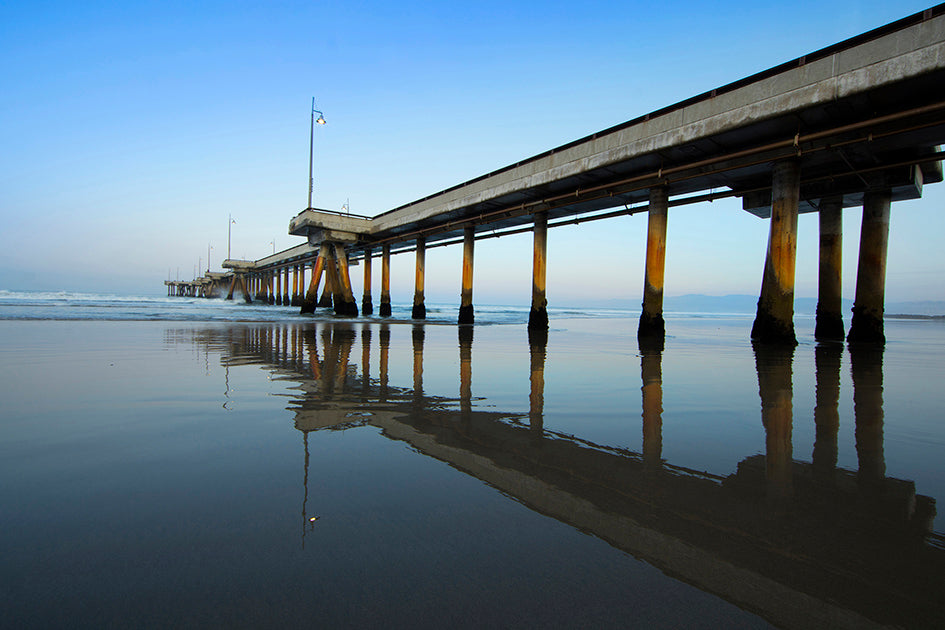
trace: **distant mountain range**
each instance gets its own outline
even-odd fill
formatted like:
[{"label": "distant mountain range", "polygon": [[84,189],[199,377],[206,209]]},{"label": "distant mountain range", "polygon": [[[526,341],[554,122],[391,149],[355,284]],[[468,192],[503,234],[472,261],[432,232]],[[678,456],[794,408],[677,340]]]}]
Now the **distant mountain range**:
[{"label": "distant mountain range", "polygon": [[[738,313],[755,314],[757,306],[757,296],[749,295],[735,295],[713,296],[697,294],[690,294],[664,298],[664,311],[669,312],[727,313]],[[909,302],[890,302],[886,304],[885,311],[886,315],[945,316],[945,301],[911,301]],[[795,299],[795,313],[801,315],[814,315],[816,311],[817,298],[802,297]],[[642,304],[639,300],[617,299],[604,302],[600,305],[609,308],[639,309]],[[849,313],[854,302],[844,299],[843,310],[845,314]]]}]

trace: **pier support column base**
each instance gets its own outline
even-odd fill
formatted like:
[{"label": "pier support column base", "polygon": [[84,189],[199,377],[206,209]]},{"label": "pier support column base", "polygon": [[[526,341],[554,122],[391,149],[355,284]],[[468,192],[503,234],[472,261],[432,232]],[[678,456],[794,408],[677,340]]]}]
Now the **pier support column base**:
[{"label": "pier support column base", "polygon": [[546,308],[542,307],[540,308],[532,307],[530,311],[528,325],[528,330],[543,330],[547,331],[549,326],[549,321]]},{"label": "pier support column base", "polygon": [[358,309],[357,304],[353,301],[345,301],[340,300],[336,301],[334,311],[336,315],[351,317],[358,317]]},{"label": "pier support column base", "polygon": [[645,339],[661,339],[665,338],[665,323],[662,314],[651,315],[645,312],[641,314],[639,323],[637,336],[638,340]]},{"label": "pier support column base", "polygon": [[426,311],[425,304],[421,303],[419,304],[414,304],[412,310],[412,319],[426,319]]},{"label": "pier support column base", "polygon": [[850,330],[847,341],[851,343],[885,343],[883,316],[882,311],[878,312],[874,309],[854,306],[852,310],[853,313]]},{"label": "pier support column base", "polygon": [[380,305],[379,314],[382,317],[390,317],[392,313],[391,309],[391,305],[389,301],[387,302],[382,301]]},{"label": "pier support column base", "polygon": [[301,314],[314,313],[316,308],[316,302],[313,300],[303,300],[300,311]]},{"label": "pier support column base", "polygon": [[373,315],[373,305],[370,297],[369,297],[362,300],[362,304],[361,311],[363,315]]},{"label": "pier support column base", "polygon": [[768,344],[781,344],[793,346],[797,344],[793,320],[785,321],[774,316],[759,302],[758,311],[751,332],[751,340]]},{"label": "pier support column base", "polygon": [[474,309],[472,305],[461,305],[459,311],[458,320],[458,324],[474,324]]},{"label": "pier support column base", "polygon": [[830,341],[832,340],[843,341],[845,333],[843,321],[841,316],[834,312],[824,312],[818,304],[816,316],[815,331],[815,339],[819,341]]}]

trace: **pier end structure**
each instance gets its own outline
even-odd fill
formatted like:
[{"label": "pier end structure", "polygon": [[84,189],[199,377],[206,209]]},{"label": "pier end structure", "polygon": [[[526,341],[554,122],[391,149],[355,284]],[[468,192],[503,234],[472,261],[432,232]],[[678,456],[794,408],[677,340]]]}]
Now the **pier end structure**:
[{"label": "pier end structure", "polygon": [[[336,230],[355,236],[345,245],[349,255],[380,246],[394,253],[412,251],[421,236],[426,248],[465,242],[465,229],[472,223],[477,239],[531,231],[539,216],[546,216],[549,228],[582,221],[631,215],[647,205],[652,189],[666,187],[669,207],[735,196],[742,199],[744,210],[768,220],[783,193],[773,193],[776,166],[790,160],[797,164],[797,207],[774,221],[796,222],[796,214],[819,211],[827,198],[839,198],[841,208],[863,205],[864,195],[887,189],[892,201],[918,198],[924,185],[942,181],[940,144],[945,144],[945,5],[938,6],[508,166],[367,219],[307,209],[291,220],[289,231],[315,242]],[[773,314],[774,338],[790,340],[793,278],[789,286],[763,282],[759,327]],[[787,246],[777,245],[775,271],[788,271],[780,254]],[[826,311],[833,296],[828,290],[821,301]],[[792,233],[779,228],[773,232],[778,239]]]}]

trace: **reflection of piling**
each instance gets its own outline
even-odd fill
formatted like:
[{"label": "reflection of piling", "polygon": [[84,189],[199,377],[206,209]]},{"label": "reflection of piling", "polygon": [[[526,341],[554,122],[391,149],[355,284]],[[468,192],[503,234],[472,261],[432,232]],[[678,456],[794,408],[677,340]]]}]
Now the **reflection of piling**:
[{"label": "reflection of piling", "polygon": [[313,328],[303,330],[304,341],[309,357],[309,365],[312,375],[313,380],[317,382],[321,380],[321,369],[318,348],[317,330]]},{"label": "reflection of piling", "polygon": [[370,349],[372,333],[369,326],[364,326],[361,330],[362,354],[361,362],[362,374],[362,390],[365,396],[370,392]]},{"label": "reflection of piling", "polygon": [[413,325],[412,334],[413,362],[413,393],[416,401],[422,401],[423,393],[423,349],[425,337],[425,332],[424,325]]},{"label": "reflection of piling", "polygon": [[472,326],[458,326],[458,332],[460,367],[460,399],[461,409],[464,413],[468,413],[471,408],[472,353],[473,332],[474,330]]},{"label": "reflection of piling", "polygon": [[866,487],[873,487],[885,480],[885,467],[883,437],[884,414],[883,409],[883,346],[879,344],[851,344],[849,347],[853,388],[853,397],[855,421],[855,436],[858,461],[858,481]]},{"label": "reflection of piling", "polygon": [[662,380],[661,365],[662,337],[658,337],[658,343],[652,344],[640,343],[642,388],[643,452],[643,459],[646,466],[652,468],[659,468],[662,464]]},{"label": "reflection of piling", "polygon": [[379,398],[382,403],[386,400],[388,394],[389,374],[389,369],[390,329],[387,324],[382,324],[379,336]]},{"label": "reflection of piling", "polygon": [[548,334],[546,329],[536,329],[530,328],[528,332],[529,343],[530,373],[529,418],[529,425],[534,435],[541,436],[543,432],[544,372]]},{"label": "reflection of piling", "polygon": [[793,421],[792,394],[792,367],[794,348],[791,344],[765,344],[755,342],[753,346],[755,354],[762,410],[762,420],[766,435],[766,451],[765,460],[768,497],[775,504],[780,504],[793,494],[792,469],[792,425]]},{"label": "reflection of piling", "polygon": [[345,386],[350,358],[356,335],[355,331],[351,328],[347,326],[334,328],[334,334],[331,342],[339,348],[338,357],[338,363],[335,376],[336,384],[335,390],[340,393],[345,390]]},{"label": "reflection of piling", "polygon": [[813,472],[823,479],[833,478],[837,465],[838,451],[840,376],[843,347],[842,343],[820,343],[815,349],[816,395],[814,418],[816,430],[812,458]]}]

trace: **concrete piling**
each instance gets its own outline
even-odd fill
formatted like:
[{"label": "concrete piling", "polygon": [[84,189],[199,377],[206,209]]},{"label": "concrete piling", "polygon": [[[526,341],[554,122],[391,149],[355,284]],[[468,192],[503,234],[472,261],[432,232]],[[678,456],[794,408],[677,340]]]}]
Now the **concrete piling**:
[{"label": "concrete piling", "polygon": [[416,239],[416,262],[415,289],[412,313],[412,319],[426,319],[426,310],[424,302],[425,257],[425,237],[421,236]]},{"label": "concrete piling", "polygon": [[844,340],[844,326],[842,316],[842,298],[841,294],[842,270],[842,196],[823,199],[819,211],[819,257],[818,300],[816,312],[815,337],[818,340]]},{"label": "concrete piling", "polygon": [[371,291],[372,279],[372,252],[370,248],[364,250],[364,283],[361,311],[363,315],[369,315],[373,314],[373,308]]},{"label": "concrete piling", "polygon": [[287,306],[291,305],[290,286],[290,266],[285,266],[283,269],[283,294],[282,305]]},{"label": "concrete piling", "polygon": [[650,189],[649,200],[646,260],[643,303],[638,330],[638,338],[654,337],[665,338],[665,325],[662,311],[664,280],[668,201],[668,187],[660,186]]},{"label": "concrete piling", "polygon": [[338,277],[340,281],[340,303],[336,301],[334,308],[336,314],[345,316],[354,317],[358,316],[358,308],[354,297],[350,279],[347,256],[343,245],[335,243],[334,247],[338,270]]},{"label": "concrete piling", "polygon": [[795,160],[784,160],[774,165],[772,180],[772,196],[769,238],[761,291],[751,335],[752,340],[766,343],[797,344],[793,320],[797,225],[800,179],[799,163]]},{"label": "concrete piling", "polygon": [[884,343],[885,339],[883,322],[886,264],[891,198],[890,191],[864,193],[864,201],[855,295],[851,325],[848,337],[849,342],[861,342]]},{"label": "concrete piling", "polygon": [[381,317],[391,317],[390,282],[390,257],[391,253],[389,244],[382,245],[382,267],[381,290],[381,299],[379,313]]},{"label": "concrete piling", "polygon": [[325,262],[328,255],[328,243],[322,243],[319,250],[319,254],[313,264],[311,279],[303,300],[301,308],[301,313],[314,313],[317,302],[318,289],[325,266]]},{"label": "concrete piling", "polygon": [[533,271],[533,285],[531,306],[528,324],[528,330],[548,330],[548,323],[546,289],[547,226],[548,217],[547,212],[537,212],[534,216]]},{"label": "concrete piling", "polygon": [[325,284],[317,304],[318,308],[331,308],[333,303],[333,296],[335,292],[335,285],[337,282],[337,270],[332,249],[329,244],[327,247],[324,265]]},{"label": "concrete piling", "polygon": [[473,225],[469,225],[464,228],[463,251],[462,274],[461,302],[459,311],[458,320],[458,324],[470,324],[474,323],[474,311],[472,299],[473,283],[474,229]]}]

